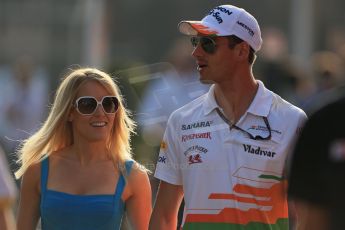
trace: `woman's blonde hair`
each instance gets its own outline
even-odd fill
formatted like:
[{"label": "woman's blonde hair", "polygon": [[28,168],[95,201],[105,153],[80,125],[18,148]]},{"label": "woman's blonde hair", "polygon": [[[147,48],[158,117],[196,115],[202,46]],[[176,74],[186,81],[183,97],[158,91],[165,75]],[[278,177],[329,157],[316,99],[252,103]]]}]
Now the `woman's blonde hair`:
[{"label": "woman's blonde hair", "polygon": [[120,166],[120,170],[124,171],[124,164],[126,160],[132,159],[131,153],[130,138],[131,134],[134,133],[135,123],[130,117],[130,112],[124,106],[123,98],[118,87],[109,75],[95,68],[81,68],[72,71],[64,77],[56,92],[54,101],[47,119],[36,133],[24,141],[18,151],[19,155],[19,162],[22,166],[15,173],[16,178],[19,178],[23,175],[30,165],[37,163],[48,156],[53,152],[69,146],[73,144],[73,136],[71,123],[67,120],[80,87],[85,82],[92,80],[98,82],[104,86],[110,94],[116,96],[119,100],[119,107],[116,113],[112,130],[106,146],[112,160]]}]

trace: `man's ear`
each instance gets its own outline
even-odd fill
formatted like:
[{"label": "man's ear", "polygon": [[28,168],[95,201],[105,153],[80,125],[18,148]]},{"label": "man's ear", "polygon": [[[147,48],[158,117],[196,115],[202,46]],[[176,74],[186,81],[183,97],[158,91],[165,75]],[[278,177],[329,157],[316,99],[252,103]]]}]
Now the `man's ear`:
[{"label": "man's ear", "polygon": [[239,46],[237,46],[239,50],[238,53],[239,57],[244,60],[248,60],[248,59],[250,48],[248,44],[244,42],[241,43],[237,45]]}]

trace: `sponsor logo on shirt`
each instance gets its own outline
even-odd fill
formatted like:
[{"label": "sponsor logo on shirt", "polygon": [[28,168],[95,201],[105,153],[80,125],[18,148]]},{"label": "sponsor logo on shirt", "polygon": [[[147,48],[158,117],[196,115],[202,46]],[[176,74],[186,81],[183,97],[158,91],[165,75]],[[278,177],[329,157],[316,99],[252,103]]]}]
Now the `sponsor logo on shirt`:
[{"label": "sponsor logo on shirt", "polygon": [[257,155],[264,156],[272,158],[276,155],[276,152],[265,150],[264,150],[260,147],[252,147],[252,146],[247,144],[243,144],[243,147],[245,152]]},{"label": "sponsor logo on shirt", "polygon": [[190,155],[188,158],[188,162],[189,164],[202,163],[201,155],[199,154],[195,154],[197,155]]},{"label": "sponsor logo on shirt", "polygon": [[166,151],[167,147],[167,143],[163,140],[162,142],[161,140],[160,147],[160,148],[162,151]]},{"label": "sponsor logo on shirt", "polygon": [[198,133],[186,135],[182,135],[182,139],[181,137],[182,142],[184,142],[195,139],[213,139],[211,138],[211,134],[210,132],[206,132],[204,133]]},{"label": "sponsor logo on shirt", "polygon": [[[265,126],[257,125],[253,125],[249,128],[247,129],[250,130],[256,130],[268,132],[269,131],[267,127]],[[281,135],[282,133],[281,131],[277,130],[271,129],[271,132],[274,132]]]},{"label": "sponsor logo on shirt", "polygon": [[201,128],[210,127],[213,122],[214,121],[203,121],[199,122],[195,122],[190,124],[184,124],[181,126],[181,130],[188,130],[192,129]]},{"label": "sponsor logo on shirt", "polygon": [[168,159],[164,156],[159,156],[158,161],[158,163],[162,163],[166,164],[166,161]]},{"label": "sponsor logo on shirt", "polygon": [[195,145],[190,147],[184,152],[185,157],[186,156],[191,152],[195,152],[195,151],[197,152],[206,154],[208,151],[209,150],[204,147],[197,145]]},{"label": "sponsor logo on shirt", "polygon": [[189,165],[197,163],[201,163],[203,162],[202,158],[202,154],[205,154],[209,151],[206,148],[198,145],[196,145],[189,147],[184,153],[184,154],[187,158],[188,162]]},{"label": "sponsor logo on shirt", "polygon": [[161,149],[160,154],[158,159],[158,163],[161,163],[166,164],[167,159],[165,155],[164,157],[165,152],[167,149],[167,143],[163,140],[162,139],[160,146],[160,151]]}]

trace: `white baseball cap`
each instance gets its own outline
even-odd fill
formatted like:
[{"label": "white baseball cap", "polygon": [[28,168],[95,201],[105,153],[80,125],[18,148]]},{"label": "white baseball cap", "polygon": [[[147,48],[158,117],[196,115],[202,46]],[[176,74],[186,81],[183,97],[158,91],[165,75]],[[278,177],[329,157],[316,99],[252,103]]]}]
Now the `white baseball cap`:
[{"label": "white baseball cap", "polygon": [[262,43],[261,32],[257,20],[249,13],[245,10],[232,5],[222,5],[216,7],[209,12],[201,21],[181,21],[178,26],[180,32],[187,35],[191,35],[195,36],[199,34],[203,35],[216,36],[225,36],[234,35],[240,38],[245,41],[256,51],[260,50]]}]

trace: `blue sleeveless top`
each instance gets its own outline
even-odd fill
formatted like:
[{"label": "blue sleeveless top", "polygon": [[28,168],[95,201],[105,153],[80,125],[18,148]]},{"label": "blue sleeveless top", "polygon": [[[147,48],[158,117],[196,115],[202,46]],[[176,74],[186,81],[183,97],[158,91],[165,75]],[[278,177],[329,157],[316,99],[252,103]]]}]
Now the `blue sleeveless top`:
[{"label": "blue sleeveless top", "polygon": [[[111,230],[120,229],[122,217],[125,207],[125,205],[121,198],[125,185],[124,175],[120,174],[114,195],[75,195],[51,190],[47,189],[47,183],[49,168],[49,160],[47,158],[42,161],[41,170],[41,202],[40,206],[42,230]],[[133,162],[134,161],[127,161],[125,163],[127,172],[129,175]]]}]

